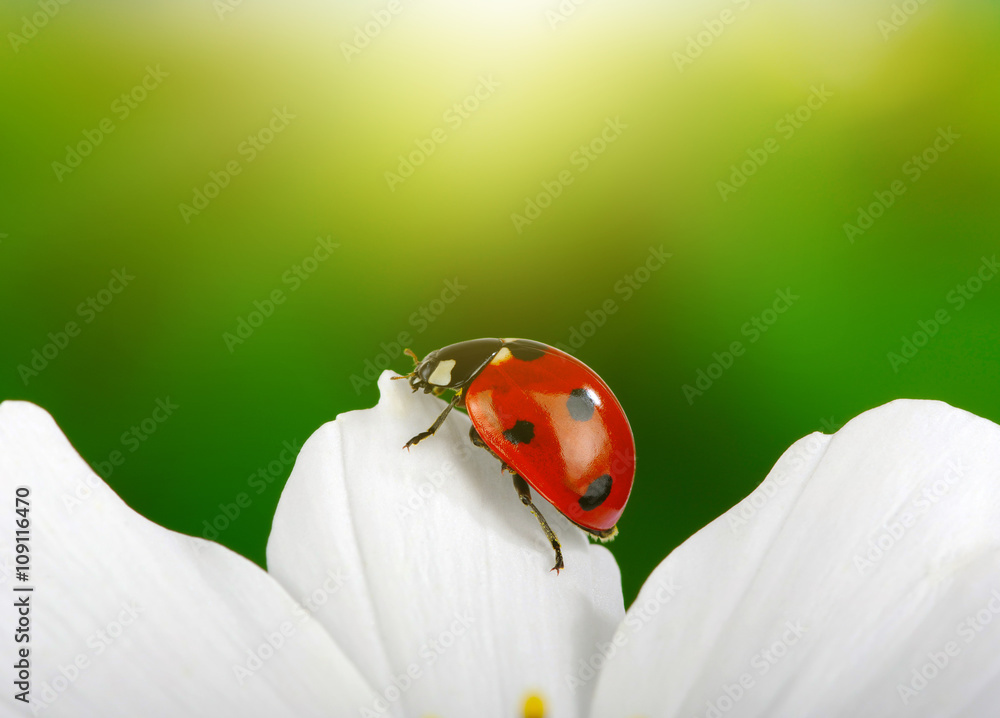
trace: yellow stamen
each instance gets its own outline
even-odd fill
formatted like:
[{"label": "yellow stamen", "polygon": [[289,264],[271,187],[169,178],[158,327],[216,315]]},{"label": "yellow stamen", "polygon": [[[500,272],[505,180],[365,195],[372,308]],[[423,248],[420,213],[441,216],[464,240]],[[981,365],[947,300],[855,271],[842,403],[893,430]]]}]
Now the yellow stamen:
[{"label": "yellow stamen", "polygon": [[544,704],[541,698],[536,695],[529,695],[525,701],[523,714],[525,718],[544,718]]}]

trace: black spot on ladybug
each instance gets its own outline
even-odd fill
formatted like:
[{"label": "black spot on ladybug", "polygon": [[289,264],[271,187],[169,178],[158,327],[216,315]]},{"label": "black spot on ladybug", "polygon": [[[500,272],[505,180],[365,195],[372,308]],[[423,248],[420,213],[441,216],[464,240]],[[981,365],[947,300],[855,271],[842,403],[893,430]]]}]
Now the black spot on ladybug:
[{"label": "black spot on ladybug", "polygon": [[523,420],[518,420],[512,428],[503,432],[504,437],[513,444],[529,444],[534,437],[534,425],[530,422]]},{"label": "black spot on ladybug", "polygon": [[545,355],[545,346],[535,342],[519,340],[504,344],[510,351],[514,358],[523,361],[531,361],[539,358]]},{"label": "black spot on ladybug", "polygon": [[580,498],[578,503],[583,510],[590,511],[598,507],[606,500],[610,493],[612,486],[612,479],[609,474],[604,474],[591,482],[587,489],[586,493]]},{"label": "black spot on ladybug", "polygon": [[595,409],[595,405],[589,393],[584,388],[579,388],[571,391],[567,404],[567,408],[572,418],[577,421],[587,421],[591,419]]}]

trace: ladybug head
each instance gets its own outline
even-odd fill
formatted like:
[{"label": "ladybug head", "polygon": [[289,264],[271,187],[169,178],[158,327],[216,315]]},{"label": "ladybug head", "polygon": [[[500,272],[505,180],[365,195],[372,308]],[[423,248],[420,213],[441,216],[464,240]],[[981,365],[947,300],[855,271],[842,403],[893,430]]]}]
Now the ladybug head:
[{"label": "ladybug head", "polygon": [[431,352],[422,362],[411,349],[407,348],[404,352],[414,360],[414,369],[408,375],[392,377],[395,379],[406,379],[414,392],[423,389],[426,394],[442,387],[432,380],[440,378],[440,375],[434,376],[440,362],[437,351]]},{"label": "ladybug head", "polygon": [[428,393],[445,388],[451,388],[451,370],[454,366],[454,361],[447,360],[443,361],[439,355],[440,350],[429,353],[422,361],[416,361],[414,369],[407,377],[413,392],[421,390]]},{"label": "ladybug head", "polygon": [[410,349],[404,350],[414,361],[415,365],[413,371],[405,377],[414,392],[423,389],[424,393],[439,392],[448,389],[459,389],[468,385],[494,357],[503,345],[501,339],[480,339],[453,344],[431,352],[421,361]]}]

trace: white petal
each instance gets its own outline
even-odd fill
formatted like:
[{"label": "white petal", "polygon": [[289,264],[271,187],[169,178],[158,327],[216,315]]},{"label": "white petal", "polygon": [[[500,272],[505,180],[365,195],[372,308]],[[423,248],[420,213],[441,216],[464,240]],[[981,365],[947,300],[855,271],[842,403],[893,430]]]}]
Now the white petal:
[{"label": "white petal", "polygon": [[517,716],[529,691],[544,697],[548,718],[581,715],[589,702],[591,685],[575,690],[568,680],[580,659],[594,654],[596,644],[607,639],[624,614],[618,568],[607,549],[589,544],[583,534],[543,500],[534,500],[562,542],[566,568],[560,575],[550,571],[554,555],[534,517],[521,505],[508,474],[501,474],[499,462],[469,442],[469,417],[455,410],[436,434],[406,452],[402,444],[431,424],[446,404],[433,396],[412,393],[405,382],[391,380],[389,371],[380,378],[381,400],[375,409],[347,413],[319,429],[304,445],[279,502],[267,552],[269,570],[301,601],[309,601],[309,591],[329,572],[342,572],[346,583],[316,614],[385,700],[383,707],[398,716]]},{"label": "white petal", "polygon": [[651,575],[620,630],[624,645],[601,672],[592,717],[637,716],[994,716],[1000,696],[1000,426],[938,402],[900,400],[861,415],[831,437],[814,433],[791,446],[754,494],[676,549]]},{"label": "white petal", "polygon": [[[4,643],[4,676],[10,676],[14,647],[30,646],[31,699],[43,714],[66,716],[322,716],[354,714],[369,697],[371,691],[322,627],[259,567],[219,545],[171,532],[146,520],[126,506],[85,464],[47,413],[30,403],[8,401],[0,405],[0,555],[3,570],[0,630]],[[15,487],[30,487],[30,566],[28,582],[17,581],[14,547]],[[30,644],[13,644],[17,616],[9,604],[22,595],[30,596]],[[0,712],[27,713],[26,707],[14,700],[10,679],[5,679]],[[250,651],[264,658],[257,671],[238,678],[234,666],[253,667]],[[33,586],[32,593],[15,592],[14,588]]]}]

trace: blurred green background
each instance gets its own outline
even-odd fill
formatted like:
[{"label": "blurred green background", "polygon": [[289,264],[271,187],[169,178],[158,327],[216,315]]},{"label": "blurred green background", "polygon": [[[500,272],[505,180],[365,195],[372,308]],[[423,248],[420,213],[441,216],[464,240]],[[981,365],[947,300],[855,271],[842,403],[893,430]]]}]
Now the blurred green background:
[{"label": "blurred green background", "polygon": [[[996,256],[1000,212],[1000,11],[994,2],[653,2],[593,0],[387,1],[348,3],[242,0],[56,3],[7,0],[2,6],[0,228],[0,397],[32,400],[50,411],[76,447],[132,507],[162,525],[197,536],[242,491],[253,499],[217,540],[260,563],[287,465],[281,453],[342,411],[372,406],[378,393],[364,375],[368,363],[384,365],[401,331],[418,353],[479,336],[522,336],[569,347],[613,387],[632,421],[640,459],[634,492],[612,548],[621,566],[627,602],[670,549],[747,495],[791,442],[815,430],[830,432],[862,411],[899,397],[939,399],[1000,422],[1000,281],[982,261]],[[256,328],[253,311],[277,290],[283,300]],[[339,247],[313,255],[324,237]]]}]

